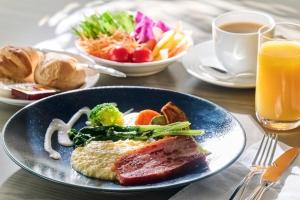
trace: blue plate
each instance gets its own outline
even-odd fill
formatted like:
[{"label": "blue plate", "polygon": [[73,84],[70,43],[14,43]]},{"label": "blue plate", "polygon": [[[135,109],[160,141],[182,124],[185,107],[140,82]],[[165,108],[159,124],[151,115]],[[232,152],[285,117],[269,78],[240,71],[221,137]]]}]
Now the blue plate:
[{"label": "blue plate", "polygon": [[[102,87],[91,89],[73,91],[56,95],[43,99],[28,106],[20,110],[8,120],[3,130],[3,134],[4,148],[11,159],[21,167],[38,176],[55,182],[84,188],[88,188],[113,192],[124,192],[161,189],[182,186],[207,177],[217,173],[232,164],[240,155],[244,148],[246,139],[244,131],[240,124],[229,112],[217,105],[199,97],[162,89],[138,87],[126,87],[119,86],[115,87]],[[203,136],[196,138],[211,153],[207,158],[207,168],[200,167],[197,170],[189,171],[184,174],[157,183],[134,186],[122,186],[115,182],[98,180],[86,177],[73,170],[70,165],[70,157],[73,147],[64,147],[59,145],[55,137],[53,137],[53,147],[60,152],[62,156],[62,160],[52,160],[44,150],[43,145],[45,132],[49,124],[53,118],[59,118],[67,121],[79,109],[86,106],[91,107],[104,102],[116,102],[121,111],[126,111],[132,108],[136,111],[148,108],[159,110],[167,101],[172,101],[185,111],[194,129],[204,129],[207,133]],[[80,122],[76,125],[77,128],[84,126],[85,119],[83,117]]]}]

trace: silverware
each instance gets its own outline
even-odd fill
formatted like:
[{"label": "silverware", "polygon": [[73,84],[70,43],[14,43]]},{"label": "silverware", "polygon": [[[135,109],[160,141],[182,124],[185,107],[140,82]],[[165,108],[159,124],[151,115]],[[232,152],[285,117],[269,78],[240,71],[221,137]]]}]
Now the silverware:
[{"label": "silverware", "polygon": [[[236,198],[241,200],[243,197],[246,188],[253,176],[257,174],[262,173],[264,169],[271,165],[273,159],[277,144],[278,140],[278,138],[277,134],[272,133],[274,134],[265,134],[261,142],[258,150],[252,162],[249,173],[245,176],[234,191],[229,199],[230,200],[232,200]],[[240,194],[237,196],[238,192]]]},{"label": "silverware", "polygon": [[[117,77],[121,77],[125,78],[126,76],[126,74],[122,72],[109,67],[102,66],[102,65],[95,64],[77,63],[80,67],[88,68],[93,70],[99,73],[107,74],[113,76]],[[58,50],[54,50],[42,48],[36,48],[37,50],[42,52],[45,53],[51,52],[55,53],[64,54],[68,55],[68,53],[64,51]]]},{"label": "silverware", "polygon": [[78,63],[79,66],[88,68],[98,72],[99,73],[107,74],[112,76],[125,78],[126,76],[126,74],[120,71],[116,70],[112,68],[106,67],[96,64],[92,64]]},{"label": "silverware", "polygon": [[278,157],[272,164],[272,165],[265,170],[261,178],[261,183],[256,188],[253,193],[247,200],[260,200],[262,197],[265,191],[267,191],[272,185],[276,183],[284,172],[290,165],[292,163],[299,153],[299,149],[297,148],[290,148]]},{"label": "silverware", "polygon": [[200,68],[201,66],[202,70],[208,72],[208,74],[220,80],[230,80],[234,79],[241,78],[253,79],[255,76],[255,74],[251,73],[243,73],[235,74],[229,73],[229,72],[219,68],[212,66],[201,64],[200,63]]}]

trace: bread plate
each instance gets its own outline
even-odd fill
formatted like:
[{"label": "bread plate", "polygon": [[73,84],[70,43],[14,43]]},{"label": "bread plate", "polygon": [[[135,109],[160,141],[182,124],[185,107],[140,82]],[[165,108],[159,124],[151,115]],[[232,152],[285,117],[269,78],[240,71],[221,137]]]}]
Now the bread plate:
[{"label": "bread plate", "polygon": [[[13,98],[10,94],[10,90],[8,88],[11,84],[15,84],[10,81],[6,82],[7,81],[1,81],[0,79],[0,102],[3,103],[18,106],[25,106],[37,100],[26,100]],[[77,89],[81,89],[90,88],[96,85],[100,77],[100,74],[93,71],[87,68],[86,73],[86,77],[84,85]],[[92,59],[80,54],[77,54],[65,51],[57,51],[59,52],[70,56],[76,58],[79,62],[84,63],[91,64],[95,64],[95,63]]]}]

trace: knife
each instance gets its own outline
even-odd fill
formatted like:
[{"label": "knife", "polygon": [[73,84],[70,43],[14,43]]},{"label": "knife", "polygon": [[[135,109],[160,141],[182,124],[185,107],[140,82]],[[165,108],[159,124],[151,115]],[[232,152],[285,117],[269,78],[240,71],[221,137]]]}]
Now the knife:
[{"label": "knife", "polygon": [[[114,69],[110,67],[106,67],[101,65],[95,64],[77,63],[77,65],[83,67],[91,69],[99,73],[107,74],[112,76],[125,78],[126,76],[126,74],[120,71]],[[47,53],[51,52],[60,54],[64,54],[69,55],[68,52],[61,50],[55,50],[43,48],[34,48],[37,50],[43,53]]]},{"label": "knife", "polygon": [[290,148],[282,154],[273,162],[271,166],[267,168],[263,174],[261,179],[261,183],[255,190],[248,200],[257,200],[261,199],[262,196],[265,191],[271,186],[278,181],[281,176],[290,165],[295,159],[299,153],[299,148]]},{"label": "knife", "polygon": [[278,181],[278,180],[283,173],[289,166],[297,156],[299,152],[299,148],[290,148],[275,160],[271,166],[266,169],[262,176],[262,181],[274,182]]},{"label": "knife", "polygon": [[79,66],[84,67],[97,71],[97,72],[106,74],[117,77],[125,78],[126,76],[126,74],[122,72],[109,67],[102,66],[97,64],[92,64],[78,63]]}]

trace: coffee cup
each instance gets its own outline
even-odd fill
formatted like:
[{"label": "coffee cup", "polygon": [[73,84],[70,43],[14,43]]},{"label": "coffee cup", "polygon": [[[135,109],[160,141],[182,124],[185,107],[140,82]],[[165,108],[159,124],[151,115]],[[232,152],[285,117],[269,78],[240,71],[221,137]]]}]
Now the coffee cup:
[{"label": "coffee cup", "polygon": [[214,19],[212,23],[212,29],[215,53],[218,60],[229,73],[234,75],[243,74],[249,74],[256,75],[257,55],[258,46],[259,30],[262,26],[274,26],[275,22],[271,16],[261,12],[251,11],[232,11],[221,15]]}]

